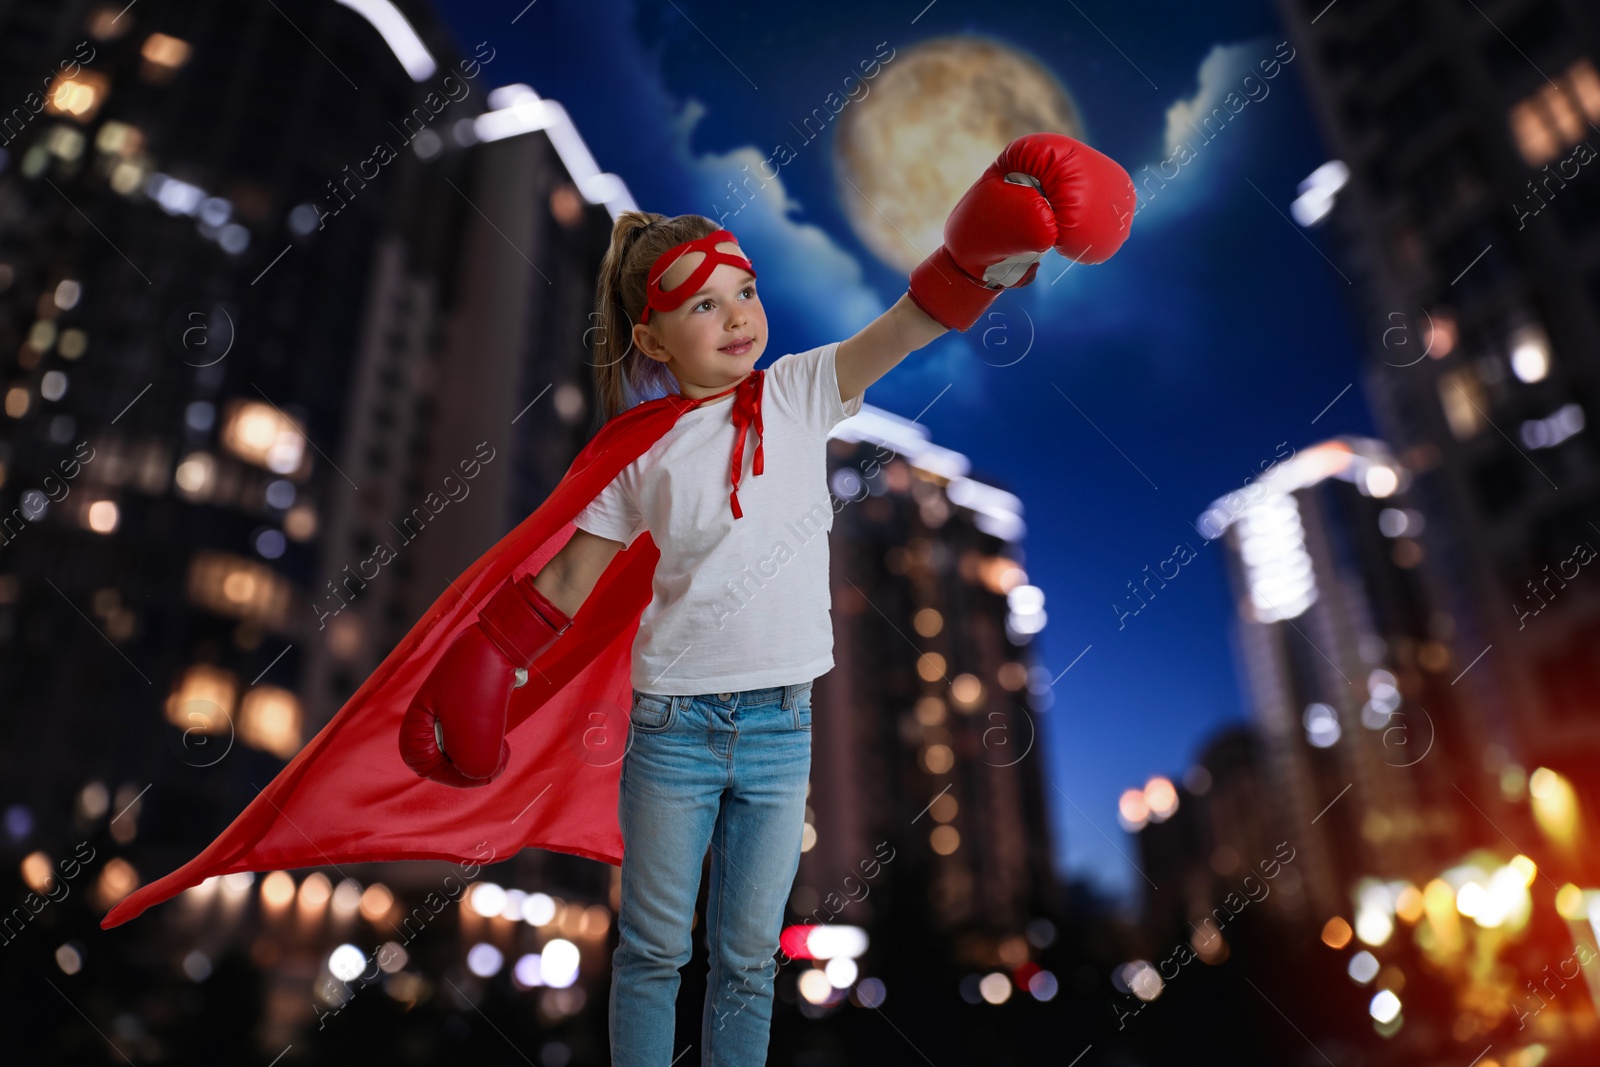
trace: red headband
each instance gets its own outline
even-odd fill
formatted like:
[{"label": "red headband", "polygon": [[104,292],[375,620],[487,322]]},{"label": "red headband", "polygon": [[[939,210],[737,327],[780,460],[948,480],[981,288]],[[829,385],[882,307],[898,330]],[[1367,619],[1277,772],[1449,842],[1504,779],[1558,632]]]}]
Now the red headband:
[{"label": "red headband", "polygon": [[[742,256],[717,250],[714,245],[721,242],[738,242],[734,235],[725,229],[716,231],[701,238],[677,245],[658,256],[649,273],[647,280],[647,305],[641,316],[641,323],[649,323],[651,310],[670,311],[676,309],[698,290],[719,263],[747,270],[754,277],[755,273],[751,262]],[[660,281],[669,268],[684,254],[695,251],[704,253],[704,258],[685,281],[676,286],[670,292],[660,289]]]}]

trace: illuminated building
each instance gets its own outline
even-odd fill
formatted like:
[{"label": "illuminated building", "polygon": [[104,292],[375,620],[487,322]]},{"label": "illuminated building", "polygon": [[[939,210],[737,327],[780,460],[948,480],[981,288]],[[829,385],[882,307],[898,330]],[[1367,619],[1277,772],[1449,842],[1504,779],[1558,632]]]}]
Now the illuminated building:
[{"label": "illuminated building", "polygon": [[[0,11],[0,577],[0,672],[10,727],[0,758],[12,796],[4,826],[25,881],[46,886],[50,864],[87,835],[100,850],[82,891],[53,906],[84,929],[128,890],[189,860],[314,735],[454,576],[545,497],[585,438],[591,406],[583,343],[596,268],[616,212],[633,204],[616,177],[601,173],[562,109],[498,73],[490,44],[464,55],[421,3],[251,3],[220,9],[147,0],[136,5],[19,3]],[[400,863],[212,882],[118,930],[80,980],[99,983],[88,999],[119,996],[118,951],[165,960],[110,1032],[138,1058],[184,1058],[190,1043],[224,1059],[242,1059],[245,1041],[301,1038],[344,960],[324,939],[380,937],[441,882],[439,865]],[[585,985],[604,975],[607,867],[532,849],[512,865],[520,883],[575,886],[545,925],[584,950]],[[451,914],[451,929],[498,944],[508,970],[532,940],[532,921]],[[73,974],[83,964],[37,928],[17,936],[12,958]],[[582,1009],[582,987],[537,990],[538,1019],[548,1025]],[[455,965],[457,943],[435,930],[408,950],[431,973]],[[338,1022],[372,1056],[400,1038],[348,1021]],[[180,999],[213,1023],[156,1035]],[[488,979],[490,954],[472,945],[465,984]],[[172,971],[170,937],[204,941]],[[385,536],[400,552],[373,574],[374,545]],[[403,548],[396,532],[417,507],[427,513]],[[44,1006],[38,1033],[50,1040],[62,1003]],[[412,981],[385,992],[411,1006],[420,978]],[[463,461],[482,466],[457,500]],[[259,1030],[234,1017],[264,1005]],[[571,952],[549,975],[569,977]]]},{"label": "illuminated building", "polygon": [[1279,887],[1278,902],[1297,923],[1318,922],[1345,907],[1352,886],[1364,875],[1420,878],[1486,835],[1461,817],[1462,796],[1481,804],[1481,776],[1469,773],[1482,744],[1481,730],[1451,692],[1448,657],[1436,633],[1441,625],[1415,534],[1422,521],[1408,497],[1411,476],[1379,441],[1347,436],[1303,448],[1249,485],[1214,501],[1195,523],[1201,535],[1222,540],[1234,603],[1236,648],[1258,738],[1265,790],[1276,799],[1262,812],[1269,842],[1288,841],[1296,851],[1295,875]]},{"label": "illuminated building", "polygon": [[1455,632],[1445,635],[1462,700],[1475,703],[1488,728],[1490,774],[1515,776],[1542,764],[1563,768],[1590,797],[1600,795],[1600,721],[1593,712],[1600,685],[1600,584],[1573,552],[1581,545],[1600,550],[1600,452],[1595,445],[1595,397],[1600,394],[1600,187],[1600,31],[1592,5],[1578,0],[1536,0],[1498,5],[1398,3],[1328,4],[1323,0],[1280,0],[1279,5],[1336,170],[1308,224],[1324,210],[1345,254],[1336,257],[1354,289],[1368,348],[1364,385],[1376,418],[1404,464],[1415,472],[1414,500],[1429,524],[1421,539]]},{"label": "illuminated building", "polygon": [[966,457],[933,444],[922,426],[869,405],[837,427],[829,444],[829,479],[835,502],[832,547],[835,669],[817,681],[808,838],[791,904],[791,921],[823,921],[844,902],[838,921],[863,926],[875,941],[864,974],[900,967],[888,980],[927,984],[936,976],[907,961],[927,958],[929,938],[945,939],[946,952],[930,962],[948,974],[951,951],[967,969],[1025,967],[1050,940],[1050,925],[1034,921],[1052,914],[1056,891],[1043,781],[1042,712],[1049,706],[1048,679],[1029,666],[1028,641],[1045,623],[1043,597],[1024,572],[1022,506],[1013,495],[970,478]]}]

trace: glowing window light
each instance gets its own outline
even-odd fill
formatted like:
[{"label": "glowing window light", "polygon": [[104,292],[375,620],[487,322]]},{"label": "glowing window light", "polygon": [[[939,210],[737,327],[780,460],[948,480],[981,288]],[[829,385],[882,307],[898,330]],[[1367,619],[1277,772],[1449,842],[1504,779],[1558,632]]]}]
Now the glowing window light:
[{"label": "glowing window light", "polygon": [[1407,884],[1400,889],[1395,899],[1395,912],[1397,917],[1408,923],[1414,923],[1420,920],[1424,913],[1424,898],[1422,892],[1414,886]]},{"label": "glowing window light", "polygon": [[414,82],[421,82],[432,76],[437,69],[437,64],[409,21],[390,0],[338,0],[339,3],[358,14],[376,29],[388,47]]},{"label": "glowing window light", "polygon": [[1508,865],[1497,870],[1491,878],[1483,901],[1475,920],[1479,926],[1490,928],[1508,926],[1514,929],[1519,928],[1526,922],[1531,906],[1526,884],[1520,871]]},{"label": "glowing window light", "polygon": [[1353,931],[1349,923],[1341,916],[1334,916],[1325,923],[1322,931],[1321,938],[1324,943],[1335,950],[1344,948],[1349,942],[1353,935]]},{"label": "glowing window light", "polygon": [[1368,494],[1376,498],[1385,498],[1393,494],[1399,487],[1399,476],[1394,468],[1380,464],[1373,464],[1365,470],[1362,484]]},{"label": "glowing window light", "polygon": [[467,954],[466,961],[468,969],[477,976],[485,978],[491,977],[499,972],[503,964],[503,954],[494,945],[482,942],[473,945]]},{"label": "glowing window light", "polygon": [[119,518],[119,510],[116,504],[109,500],[100,500],[92,503],[87,510],[86,516],[88,528],[96,533],[107,534],[114,532],[118,524]]},{"label": "glowing window light", "polygon": [[610,930],[611,920],[611,913],[605,905],[593,904],[584,910],[581,931],[583,935],[593,937],[602,937]]},{"label": "glowing window light", "polygon": [[938,855],[951,855],[959,848],[960,840],[959,832],[953,826],[943,825],[935,828],[930,835],[930,846]]},{"label": "glowing window light", "polygon": [[257,621],[278,629],[286,624],[292,591],[288,581],[264,564],[212,550],[199,550],[191,559],[186,593],[194,604],[215,614]]},{"label": "glowing window light", "polygon": [[51,868],[49,855],[41,851],[35,851],[24,858],[21,864],[21,870],[24,881],[37,893],[44,893],[54,884],[54,874]]},{"label": "glowing window light", "polygon": [[379,968],[386,974],[397,974],[409,963],[409,956],[402,945],[390,939],[380,947],[376,956]]},{"label": "glowing window light", "polygon": [[1328,748],[1337,743],[1341,736],[1342,730],[1337,714],[1331,706],[1323,703],[1313,703],[1306,708],[1303,717],[1308,743],[1319,748]]},{"label": "glowing window light", "polygon": [[1371,907],[1363,907],[1358,910],[1355,928],[1357,936],[1365,944],[1376,947],[1386,943],[1393,931],[1393,920],[1386,911]]},{"label": "glowing window light", "polygon": [[968,711],[976,710],[981,704],[986,694],[985,688],[981,680],[971,673],[962,673],[952,680],[950,688],[951,700],[958,708]]},{"label": "glowing window light", "polygon": [[548,893],[536,892],[529,895],[523,903],[522,912],[523,921],[534,927],[541,927],[550,923],[554,918],[557,910],[555,901]]},{"label": "glowing window light", "polygon": [[1511,352],[1510,362],[1513,373],[1521,382],[1530,383],[1541,381],[1547,376],[1550,365],[1550,353],[1548,339],[1543,330],[1537,325],[1527,325],[1520,328],[1513,334],[1510,342]]},{"label": "glowing window light", "polygon": [[513,977],[517,983],[528,988],[536,987],[544,985],[540,970],[541,956],[537,953],[521,955],[513,967]]},{"label": "glowing window light", "polygon": [[923,763],[926,770],[932,774],[942,774],[947,772],[954,766],[954,754],[950,746],[942,744],[930,744],[923,751]]},{"label": "glowing window light", "polygon": [[[1005,1002],[1010,998],[1013,988],[1012,984],[1008,976],[1001,972],[991,972],[983,977],[979,983],[979,992],[983,999],[988,1003],[997,1005]],[[1157,975],[1156,982],[1161,981]]]},{"label": "glowing window light", "polygon": [[341,918],[347,918],[354,915],[358,910],[362,894],[362,887],[354,880],[348,877],[342,879],[335,888],[332,900],[332,909],[335,915]]},{"label": "glowing window light", "polygon": [[1237,536],[1245,580],[1251,591],[1251,604],[1256,620],[1264,623],[1293,618],[1304,612],[1317,598],[1312,562],[1306,550],[1298,505],[1292,494],[1275,494],[1246,508],[1240,515]]},{"label": "glowing window light", "polygon": [[299,904],[303,911],[313,915],[320,915],[328,904],[332,896],[332,886],[327,876],[318,870],[309,874],[301,884],[297,895]]},{"label": "glowing window light", "polygon": [[1558,890],[1555,900],[1557,911],[1564,919],[1575,920],[1586,918],[1588,914],[1584,891],[1572,883],[1567,883]]},{"label": "glowing window light", "polygon": [[1173,783],[1163,775],[1150,778],[1144,789],[1144,795],[1150,814],[1151,821],[1162,822],[1174,815],[1179,808],[1179,796]]},{"label": "glowing window light", "polygon": [[819,1005],[825,1003],[834,991],[823,970],[815,968],[811,968],[802,972],[798,982],[799,992],[808,1003]]},{"label": "glowing window light", "polygon": [[340,981],[351,982],[361,975],[367,966],[367,959],[361,950],[354,945],[346,943],[339,946],[330,953],[327,964],[329,972]]},{"label": "glowing window light", "polygon": [[376,924],[388,915],[394,904],[393,893],[384,884],[376,883],[364,889],[361,899],[360,908],[362,917],[368,922]]},{"label": "glowing window light", "polygon": [[284,871],[272,871],[262,881],[261,896],[262,901],[271,911],[285,908],[295,897],[296,887],[291,875]]},{"label": "glowing window light", "polygon": [[215,735],[226,732],[235,703],[238,680],[233,673],[211,665],[197,664],[186,668],[171,692],[165,706],[165,714],[169,723],[184,730],[188,744],[190,734]]},{"label": "glowing window light", "polygon": [[1296,187],[1298,195],[1291,205],[1291,214],[1297,223],[1307,228],[1317,225],[1334,207],[1337,192],[1347,184],[1350,174],[1349,166],[1340,160],[1331,160],[1319,166]]},{"label": "glowing window light", "polygon": [[140,52],[142,58],[160,67],[175,69],[185,64],[190,56],[192,50],[190,45],[181,39],[161,33],[152,33],[142,44]]},{"label": "glowing window light", "polygon": [[227,875],[221,876],[220,883],[224,897],[231,900],[243,899],[255,882],[255,874],[251,872],[234,872]]},{"label": "glowing window light", "polygon": [[197,452],[188,455],[180,462],[175,472],[174,480],[180,492],[196,500],[202,500],[210,493],[215,483],[215,460],[209,453]]},{"label": "glowing window light", "polygon": [[302,713],[299,700],[292,691],[275,686],[262,685],[253,688],[245,694],[240,706],[239,737],[243,743],[286,759],[300,749]]},{"label": "glowing window light", "polygon": [[95,883],[94,893],[104,908],[109,908],[140,884],[140,877],[136,868],[121,857],[114,857],[108,861]]},{"label": "glowing window light", "polygon": [[868,978],[861,981],[856,987],[855,994],[862,1007],[872,1008],[881,1007],[886,998],[886,985],[878,978]]},{"label": "glowing window light", "polygon": [[469,904],[475,913],[486,918],[498,916],[504,911],[506,899],[506,890],[498,884],[490,882],[479,882],[472,889],[469,900]]},{"label": "glowing window light", "polygon": [[1401,1009],[1401,1003],[1398,997],[1390,990],[1381,990],[1372,999],[1369,1006],[1369,1012],[1372,1018],[1382,1025],[1392,1022],[1399,1014]]},{"label": "glowing window light", "polygon": [[1573,845],[1577,828],[1577,802],[1575,792],[1569,781],[1558,773],[1548,768],[1540,767],[1529,778],[1528,786],[1535,818],[1546,835],[1562,846]]},{"label": "glowing window light", "polygon": [[824,973],[830,984],[837,989],[847,989],[855,982],[859,972],[858,967],[854,960],[848,957],[837,957],[828,961],[824,968]]},{"label": "glowing window light", "polygon": [[1380,968],[1376,956],[1365,950],[1356,953],[1349,962],[1347,972],[1352,980],[1359,984],[1364,985],[1372,981],[1377,975]]},{"label": "glowing window light", "polygon": [[1129,789],[1124,791],[1119,799],[1118,810],[1118,819],[1123,828],[1130,832],[1138,832],[1149,822],[1150,812],[1144,789]]},{"label": "glowing window light", "polygon": [[[1483,886],[1472,881],[1458,889],[1456,896],[1456,909],[1462,915],[1476,920],[1485,915],[1491,905],[1488,892]],[[1479,925],[1496,926],[1497,922],[1484,921]]]},{"label": "glowing window light", "polygon": [[1161,995],[1164,989],[1164,982],[1154,966],[1147,961],[1140,959],[1125,964],[1113,974],[1119,983],[1136,996],[1147,1002],[1152,1001]]},{"label": "glowing window light", "polygon": [[281,474],[298,474],[304,454],[305,438],[300,424],[270,404],[247,400],[230,402],[220,435],[222,445],[243,460]]},{"label": "glowing window light", "polygon": [[1575,402],[1569,402],[1544,418],[1524,421],[1519,428],[1519,435],[1524,445],[1532,449],[1550,448],[1561,444],[1585,428],[1585,419],[1583,408]]},{"label": "glowing window light", "polygon": [[1483,410],[1487,402],[1483,382],[1471,368],[1459,368],[1441,373],[1436,384],[1439,400],[1453,434],[1459,441],[1471,438],[1487,424]]},{"label": "glowing window light", "polygon": [[170,216],[184,215],[193,216],[206,196],[205,190],[193,184],[172,177],[160,172],[152,172],[146,182],[145,193]]},{"label": "glowing window light", "polygon": [[89,122],[106,97],[109,81],[105,75],[81,67],[73,77],[58,76],[45,93],[47,103],[45,109],[47,113],[69,117],[79,122]]},{"label": "glowing window light", "polygon": [[574,943],[562,938],[553,938],[545,945],[540,955],[540,973],[545,985],[556,988],[567,988],[575,982],[579,974],[580,952]]}]

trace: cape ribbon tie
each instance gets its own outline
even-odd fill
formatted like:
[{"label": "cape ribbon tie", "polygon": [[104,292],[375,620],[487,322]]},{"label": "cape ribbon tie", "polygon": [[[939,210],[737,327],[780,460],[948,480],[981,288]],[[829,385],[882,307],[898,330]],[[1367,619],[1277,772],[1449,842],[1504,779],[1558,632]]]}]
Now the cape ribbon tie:
[{"label": "cape ribbon tie", "polygon": [[730,462],[730,505],[735,519],[742,518],[742,510],[737,497],[737,491],[742,472],[744,452],[748,431],[753,424],[756,435],[756,443],[752,464],[752,476],[763,474],[764,467],[763,428],[761,405],[764,385],[764,370],[754,370],[740,384],[730,389],[701,399],[696,406],[737,391],[733,402],[732,419],[736,436]]}]

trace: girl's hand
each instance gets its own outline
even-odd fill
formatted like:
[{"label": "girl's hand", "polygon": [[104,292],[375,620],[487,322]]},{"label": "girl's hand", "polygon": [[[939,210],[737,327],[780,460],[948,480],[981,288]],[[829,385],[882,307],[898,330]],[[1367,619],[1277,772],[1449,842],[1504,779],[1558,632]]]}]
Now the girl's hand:
[{"label": "girl's hand", "polygon": [[1003,288],[1030,284],[1036,272],[1039,258],[1052,247],[1075,262],[1098,263],[1110,258],[1128,237],[1136,198],[1132,179],[1114,160],[1077,140],[1060,134],[1034,133],[1013,140],[955,206],[945,225],[943,245],[911,272],[910,297],[930,318],[951,329],[964,330],[972,326]]}]

